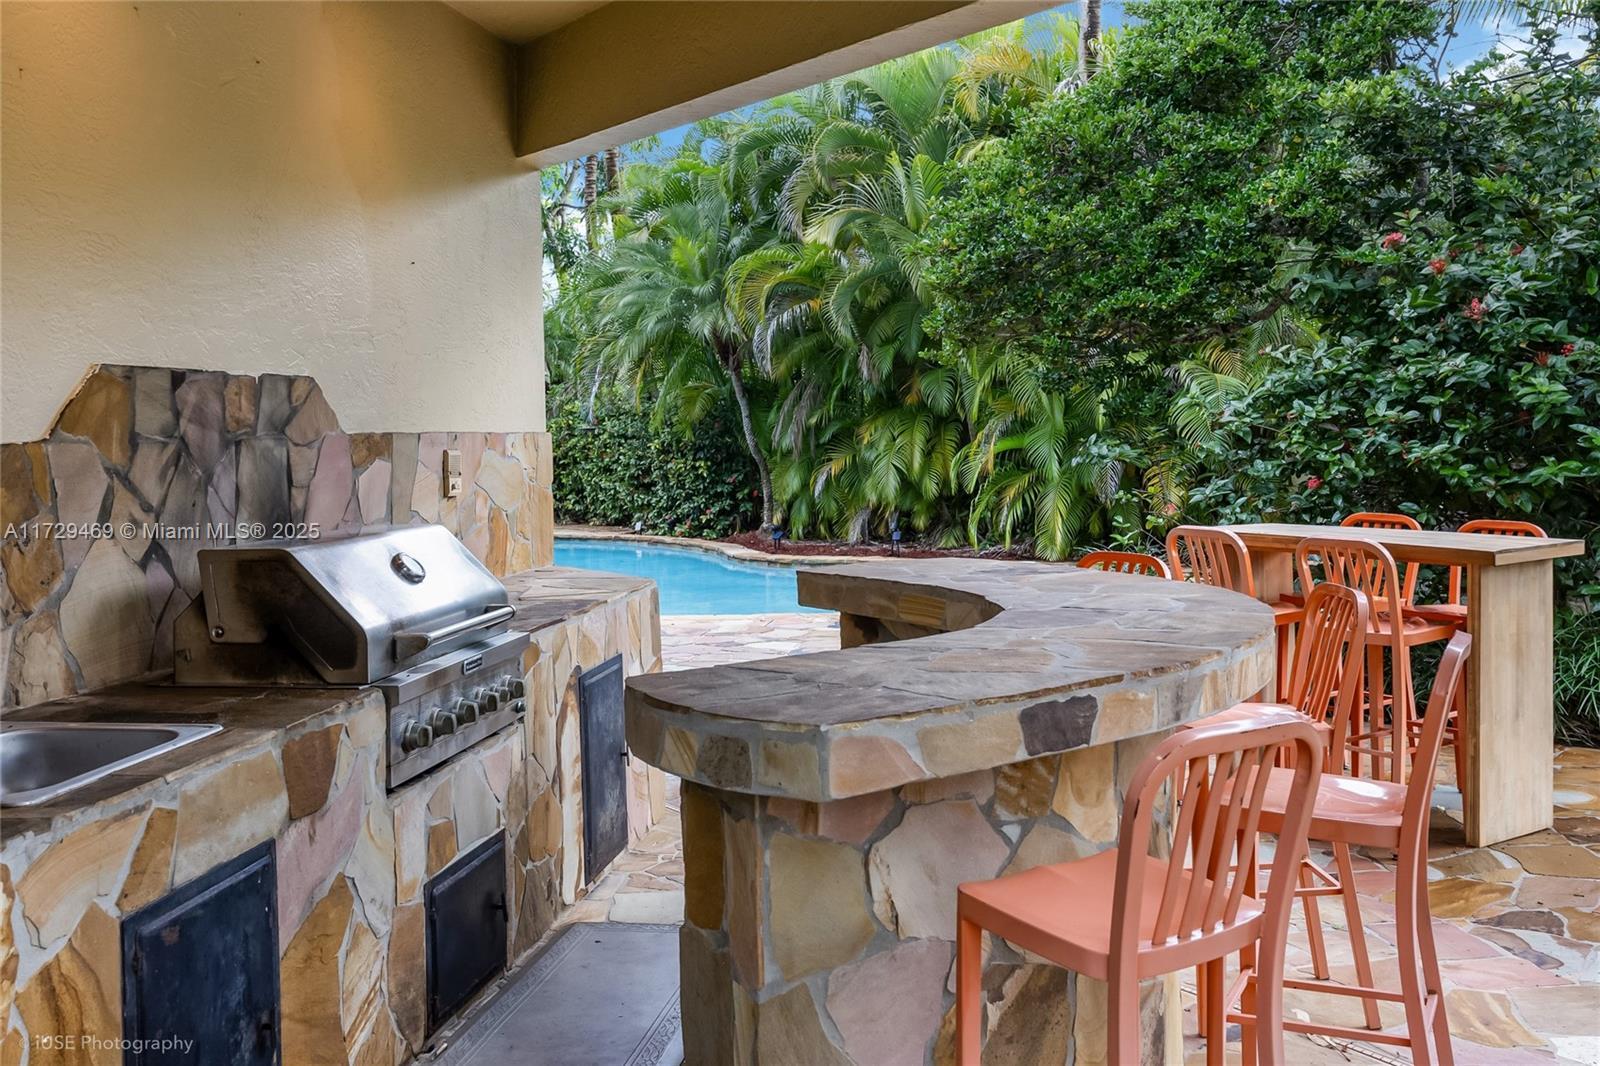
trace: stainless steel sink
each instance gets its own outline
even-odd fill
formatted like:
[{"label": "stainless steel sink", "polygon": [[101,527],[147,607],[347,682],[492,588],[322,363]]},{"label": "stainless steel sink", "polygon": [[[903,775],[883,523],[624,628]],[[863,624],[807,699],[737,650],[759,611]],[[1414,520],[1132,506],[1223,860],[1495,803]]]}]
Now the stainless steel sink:
[{"label": "stainless steel sink", "polygon": [[0,806],[25,807],[45,803],[69,791],[219,731],[221,725],[105,724],[40,723],[19,723],[0,729]]}]

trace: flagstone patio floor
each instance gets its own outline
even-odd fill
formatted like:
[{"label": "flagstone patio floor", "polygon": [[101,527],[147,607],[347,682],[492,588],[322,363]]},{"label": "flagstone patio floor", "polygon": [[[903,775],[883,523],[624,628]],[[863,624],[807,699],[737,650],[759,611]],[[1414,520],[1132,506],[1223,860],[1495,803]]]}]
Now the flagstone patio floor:
[{"label": "flagstone patio floor", "polygon": [[[1430,897],[1458,1066],[1600,1064],[1600,750],[1556,749],[1554,828],[1483,850],[1466,847],[1459,823],[1459,799],[1448,760],[1442,769],[1430,851]],[[674,670],[837,648],[838,626],[832,615],[795,614],[770,616],[668,617],[661,620],[664,668]],[[563,921],[675,923],[683,916],[683,863],[673,787],[670,817],[630,848],[591,893],[567,912]],[[1376,852],[1355,857],[1361,904],[1378,983],[1399,988],[1395,962],[1392,859]],[[1298,1066],[1410,1062],[1404,1052],[1391,1047],[1289,1034],[1288,1061]],[[1286,996],[1287,1016],[1360,1024],[1357,1001],[1290,991]],[[1353,983],[1354,975],[1339,908],[1325,904],[1321,911],[1334,976]],[[1192,973],[1183,976],[1187,1062],[1203,1062],[1205,1044],[1194,1035]],[[1289,970],[1311,976],[1302,917],[1298,909],[1289,949]],[[1384,1024],[1400,1026],[1400,1009],[1385,1005]],[[1236,1061],[1238,1044],[1232,1044],[1228,1061]]]}]

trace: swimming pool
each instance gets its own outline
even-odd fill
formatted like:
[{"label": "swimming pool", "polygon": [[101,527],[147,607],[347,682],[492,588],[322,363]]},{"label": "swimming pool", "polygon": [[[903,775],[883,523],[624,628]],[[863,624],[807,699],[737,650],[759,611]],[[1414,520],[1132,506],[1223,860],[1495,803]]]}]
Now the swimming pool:
[{"label": "swimming pool", "polygon": [[743,562],[705,551],[661,545],[559,537],[555,539],[554,558],[555,565],[627,574],[652,579],[658,584],[661,615],[761,614],[817,611],[798,604],[794,568]]}]

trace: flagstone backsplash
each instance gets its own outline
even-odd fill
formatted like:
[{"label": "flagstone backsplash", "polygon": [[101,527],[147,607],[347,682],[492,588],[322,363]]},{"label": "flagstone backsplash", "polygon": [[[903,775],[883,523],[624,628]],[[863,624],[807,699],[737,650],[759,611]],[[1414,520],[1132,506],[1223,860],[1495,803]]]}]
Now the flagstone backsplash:
[{"label": "flagstone backsplash", "polygon": [[[201,547],[269,536],[328,536],[395,524],[443,523],[498,577],[552,561],[551,441],[546,433],[346,433],[313,377],[103,365],[91,368],[41,441],[0,444],[0,620],[0,707],[25,706],[171,668],[173,622],[199,592],[197,553]],[[461,451],[461,492],[447,499],[442,478],[445,449]]]}]

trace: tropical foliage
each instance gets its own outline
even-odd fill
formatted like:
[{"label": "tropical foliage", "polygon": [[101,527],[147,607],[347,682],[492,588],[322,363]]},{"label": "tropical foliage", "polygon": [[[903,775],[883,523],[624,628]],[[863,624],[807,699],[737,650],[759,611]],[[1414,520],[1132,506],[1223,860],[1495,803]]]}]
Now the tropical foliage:
[{"label": "tropical foliage", "polygon": [[[1116,35],[1093,35],[1061,16],[1005,27],[700,124],[677,150],[628,148],[617,167],[593,166],[595,192],[574,205],[578,169],[550,179],[546,237],[559,278],[546,315],[553,397],[571,434],[637,407],[660,435],[714,424],[732,428],[759,512],[723,515],[722,525],[781,523],[794,535],[880,537],[896,527],[944,543],[1023,541],[1042,557],[1061,558],[1090,543],[1139,543],[1184,518],[1251,513],[1327,518],[1357,504],[1402,507],[1439,524],[1470,514],[1530,515],[1564,532],[1591,536],[1600,516],[1595,307],[1597,138],[1593,21],[1532,13],[1535,40],[1523,53],[1452,74],[1440,59],[1461,11],[1447,4],[1154,0],[1128,7],[1138,24]],[[1587,58],[1569,59],[1554,47],[1554,29],[1583,31]]]}]

